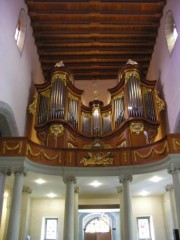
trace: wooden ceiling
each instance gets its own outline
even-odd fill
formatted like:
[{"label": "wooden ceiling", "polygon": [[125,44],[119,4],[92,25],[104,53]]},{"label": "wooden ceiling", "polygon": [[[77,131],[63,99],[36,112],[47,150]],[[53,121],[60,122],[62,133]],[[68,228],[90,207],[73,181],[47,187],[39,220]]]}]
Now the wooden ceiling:
[{"label": "wooden ceiling", "polygon": [[97,80],[116,79],[119,68],[126,63],[128,59],[132,59],[138,62],[146,74],[151,57],[156,39],[164,5],[167,0],[109,0],[63,0],[26,0],[36,43],[43,71],[46,78],[48,70],[58,62],[62,60],[67,68],[73,71],[75,80]]}]

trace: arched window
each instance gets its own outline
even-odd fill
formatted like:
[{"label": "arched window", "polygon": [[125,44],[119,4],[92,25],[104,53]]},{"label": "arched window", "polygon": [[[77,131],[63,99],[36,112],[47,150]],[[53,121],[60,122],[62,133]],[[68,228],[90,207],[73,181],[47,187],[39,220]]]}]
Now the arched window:
[{"label": "arched window", "polygon": [[19,13],[19,15],[16,27],[14,38],[15,40],[20,53],[22,53],[23,48],[25,39],[27,24],[26,17],[26,13],[24,9],[21,9]]},{"label": "arched window", "polygon": [[168,49],[170,54],[171,54],[175,45],[176,41],[178,37],[178,34],[176,26],[174,19],[173,14],[171,10],[169,10],[166,15],[165,20],[165,35]]},{"label": "arched window", "polygon": [[110,225],[109,218],[105,215],[101,216],[103,217],[98,217],[91,220],[87,225],[85,229],[85,232],[91,233],[100,232],[109,232],[110,230]]}]

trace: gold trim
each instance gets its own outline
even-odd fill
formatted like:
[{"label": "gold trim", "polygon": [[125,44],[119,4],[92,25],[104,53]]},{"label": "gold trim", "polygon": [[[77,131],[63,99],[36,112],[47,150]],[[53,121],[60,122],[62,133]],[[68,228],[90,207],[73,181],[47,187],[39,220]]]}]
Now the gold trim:
[{"label": "gold trim", "polygon": [[51,86],[56,80],[60,80],[64,82],[64,83],[66,87],[67,81],[67,74],[63,73],[56,73],[52,76],[51,81]]},{"label": "gold trim", "polygon": [[49,98],[50,96],[50,89],[47,89],[47,90],[40,92],[40,95],[44,96]]},{"label": "gold trim", "polygon": [[91,118],[93,116],[89,113],[81,112],[83,113],[81,113],[83,117],[87,118]]},{"label": "gold trim", "polygon": [[153,146],[148,153],[143,155],[144,154],[139,153],[138,151],[134,151],[134,158],[137,163],[137,156],[144,159],[149,157],[150,156],[152,155],[150,154],[156,153],[154,154],[160,155],[162,154],[167,150],[168,153],[169,151],[167,140],[164,145],[162,150],[158,151],[160,150],[156,150]]},{"label": "gold trim", "polygon": [[158,92],[159,91],[155,90],[155,96],[156,102],[157,112],[158,114],[163,110],[165,109],[165,102],[161,99],[158,97]]},{"label": "gold trim", "polygon": [[122,91],[122,92],[115,96],[114,99],[114,100],[121,99],[123,96],[124,98],[124,91]]},{"label": "gold trim", "polygon": [[88,154],[80,160],[80,163],[84,165],[85,166],[92,165],[90,166],[95,165],[104,165],[102,166],[112,165],[114,160],[113,158],[113,154],[111,152],[105,153],[101,153],[103,152],[96,153],[88,152]]},{"label": "gold trim", "polygon": [[140,135],[144,130],[144,126],[143,123],[131,123],[130,128],[129,126],[131,133],[136,133],[136,135]]},{"label": "gold trim", "polygon": [[29,105],[28,110],[30,114],[35,115],[37,106],[37,102],[38,96],[37,94],[33,96],[34,99],[32,103]]},{"label": "gold trim", "polygon": [[64,126],[62,125],[51,125],[50,128],[50,134],[56,136],[56,137],[59,136],[63,135],[64,131]]},{"label": "gold trim", "polygon": [[131,76],[132,76],[136,77],[138,81],[140,80],[140,76],[138,72],[136,71],[129,71],[131,72],[126,72],[125,75],[125,84],[126,84]]},{"label": "gold trim", "polygon": [[16,146],[12,147],[9,147],[7,144],[7,142],[4,142],[3,145],[3,154],[7,153],[6,152],[6,150],[11,151],[18,150],[19,155],[20,154],[22,150],[22,146],[23,142],[19,142]]},{"label": "gold trim", "polygon": [[111,116],[111,111],[104,113],[102,113],[102,118],[108,117]]},{"label": "gold trim", "polygon": [[78,101],[78,97],[75,96],[69,92],[68,94],[68,98],[70,98],[72,100]]},{"label": "gold trim", "polygon": [[176,139],[172,139],[173,147],[174,150],[177,151],[178,151],[177,146],[179,146],[180,148],[180,141],[179,143]]},{"label": "gold trim", "polygon": [[49,156],[44,152],[45,151],[41,149],[40,151],[36,153],[34,152],[33,151],[30,146],[31,145],[27,144],[26,153],[27,156],[28,154],[32,156],[32,157],[36,157],[41,155],[42,154],[46,159],[51,161],[57,159],[57,158],[59,159],[58,162],[61,163],[61,152],[57,153],[56,155],[52,157],[53,156]]}]

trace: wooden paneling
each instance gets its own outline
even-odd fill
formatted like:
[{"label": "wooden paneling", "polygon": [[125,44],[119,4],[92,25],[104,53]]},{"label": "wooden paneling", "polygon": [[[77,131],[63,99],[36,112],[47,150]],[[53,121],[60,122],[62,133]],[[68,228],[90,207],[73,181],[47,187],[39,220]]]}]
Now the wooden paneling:
[{"label": "wooden paneling", "polygon": [[45,0],[38,1],[34,0],[26,0],[28,11],[30,17],[34,35],[43,70],[46,78],[47,71],[56,63],[62,59],[66,67],[73,71],[75,80],[95,80],[116,79],[118,70],[130,58],[138,62],[146,74],[151,57],[156,39],[161,16],[166,0],[149,0],[145,1],[139,0],[130,0],[126,1],[118,0],[113,1],[101,0],[83,0],[79,1]]}]

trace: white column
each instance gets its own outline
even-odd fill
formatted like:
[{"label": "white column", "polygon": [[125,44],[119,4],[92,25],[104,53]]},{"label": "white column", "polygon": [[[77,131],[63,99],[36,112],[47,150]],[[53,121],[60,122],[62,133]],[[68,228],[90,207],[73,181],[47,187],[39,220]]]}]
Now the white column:
[{"label": "white column", "polygon": [[119,239],[123,240],[124,238],[124,214],[123,199],[123,189],[121,185],[118,189],[118,191],[120,199],[120,234],[121,238]]},{"label": "white column", "polygon": [[177,217],[178,223],[179,235],[180,233],[180,206],[179,208],[180,200],[180,170],[173,167],[169,169],[169,173],[172,174],[173,183],[174,189],[175,202],[176,206]]},{"label": "white column", "polygon": [[28,230],[29,224],[29,218],[30,202],[29,195],[30,195],[32,191],[28,186],[24,186],[23,188],[22,195],[22,201],[21,214],[20,229],[19,240],[23,240],[27,238],[28,232],[29,228]]},{"label": "white column", "polygon": [[74,210],[75,214],[74,212],[74,222],[75,220],[74,225],[74,235],[75,233],[74,238],[74,240],[79,240],[79,226],[78,211],[78,202],[79,198],[78,200],[79,196],[79,187],[76,187],[75,190],[75,194],[74,192],[75,196],[75,199],[74,204],[75,202]]},{"label": "white column", "polygon": [[74,191],[75,177],[66,177],[64,180],[64,181],[66,184],[66,191],[65,204],[65,208],[64,225],[64,240],[74,240]]},{"label": "white column", "polygon": [[20,219],[21,208],[21,204],[22,192],[24,176],[24,172],[20,171],[17,171],[15,174],[13,190],[11,205],[10,215],[9,220],[9,224],[7,234],[7,239],[5,240],[18,240],[19,238]]},{"label": "white column", "polygon": [[2,211],[3,206],[4,192],[5,186],[6,174],[4,172],[0,172],[0,227],[1,225]]},{"label": "white column", "polygon": [[127,175],[129,176],[124,176],[120,177],[120,183],[122,183],[123,197],[123,206],[124,210],[123,219],[124,219],[123,223],[124,233],[124,238],[121,240],[134,240],[135,238],[135,236],[133,230],[133,222],[132,207],[131,196],[130,183],[132,180],[132,176]]}]

